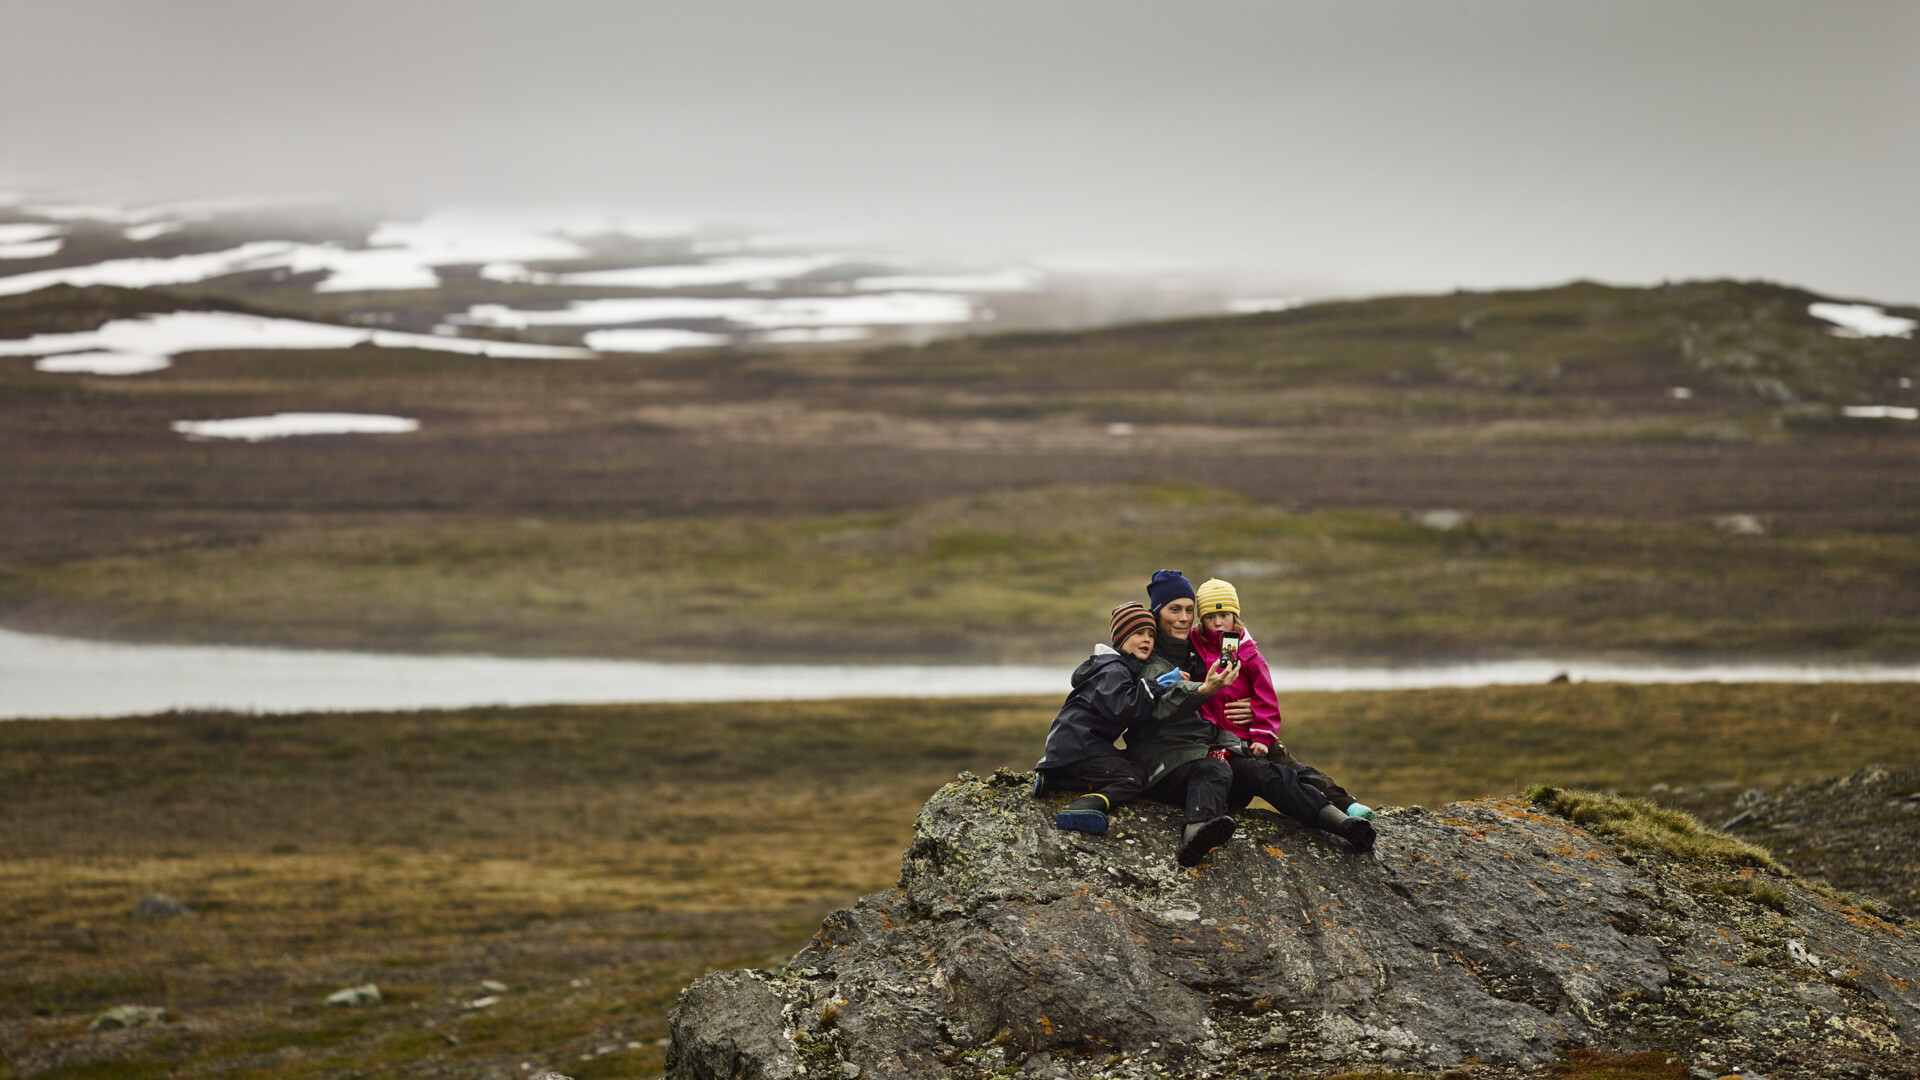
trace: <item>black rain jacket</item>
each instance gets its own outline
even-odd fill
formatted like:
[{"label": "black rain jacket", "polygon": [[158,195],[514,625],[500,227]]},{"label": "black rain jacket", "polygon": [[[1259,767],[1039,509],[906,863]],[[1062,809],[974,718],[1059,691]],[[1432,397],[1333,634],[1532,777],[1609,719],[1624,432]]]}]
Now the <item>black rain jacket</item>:
[{"label": "black rain jacket", "polygon": [[1117,754],[1114,742],[1132,725],[1149,719],[1156,701],[1151,687],[1139,678],[1144,662],[1102,644],[1073,673],[1070,692],[1050,728],[1044,754],[1036,769],[1055,769],[1086,759]]}]

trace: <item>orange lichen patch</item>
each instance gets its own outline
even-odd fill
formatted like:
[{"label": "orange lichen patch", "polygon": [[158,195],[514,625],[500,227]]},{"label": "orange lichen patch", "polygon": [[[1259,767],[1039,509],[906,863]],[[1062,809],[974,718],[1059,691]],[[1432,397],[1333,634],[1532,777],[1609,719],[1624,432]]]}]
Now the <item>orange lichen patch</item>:
[{"label": "orange lichen patch", "polygon": [[1507,817],[1541,824],[1564,827],[1566,823],[1562,819],[1546,815],[1512,805],[1503,805],[1495,808],[1497,812]]},{"label": "orange lichen patch", "polygon": [[1570,949],[1573,947],[1571,943],[1556,943],[1553,947],[1557,949]]},{"label": "orange lichen patch", "polygon": [[1038,1018],[1037,1022],[1044,1034],[1051,1036],[1054,1030],[1053,1025],[1048,1016],[1043,1014]]},{"label": "orange lichen patch", "polygon": [[1838,912],[1850,922],[1863,928],[1886,931],[1899,936],[1905,936],[1905,931],[1881,919],[1850,906],[1841,905]]},{"label": "orange lichen patch", "polygon": [[1267,854],[1275,858],[1285,858],[1286,854],[1279,846],[1267,845],[1263,848]]}]

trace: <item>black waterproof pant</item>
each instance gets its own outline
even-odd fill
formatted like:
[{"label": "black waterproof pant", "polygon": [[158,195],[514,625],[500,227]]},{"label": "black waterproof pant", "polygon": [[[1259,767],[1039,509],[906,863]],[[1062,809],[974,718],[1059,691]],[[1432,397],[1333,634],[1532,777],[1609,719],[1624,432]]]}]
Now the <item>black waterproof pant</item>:
[{"label": "black waterproof pant", "polygon": [[1111,809],[1140,798],[1145,786],[1145,770],[1141,765],[1117,753],[1074,762],[1064,766],[1039,770],[1043,776],[1043,792],[1048,793],[1096,793],[1106,797]]},{"label": "black waterproof pant", "polygon": [[1229,765],[1210,756],[1182,764],[1170,770],[1145,790],[1146,797],[1162,802],[1185,807],[1187,824],[1206,822],[1225,814],[1233,780],[1233,771]]},{"label": "black waterproof pant", "polygon": [[1288,763],[1298,771],[1301,782],[1321,792],[1325,797],[1328,803],[1340,809],[1344,812],[1357,801],[1350,793],[1331,778],[1313,767],[1296,761]]},{"label": "black waterproof pant", "polygon": [[1231,779],[1229,801],[1235,809],[1245,808],[1255,796],[1264,799],[1285,815],[1306,825],[1317,825],[1319,811],[1330,803],[1319,789],[1303,781],[1299,767],[1256,757],[1236,755],[1230,759]]}]

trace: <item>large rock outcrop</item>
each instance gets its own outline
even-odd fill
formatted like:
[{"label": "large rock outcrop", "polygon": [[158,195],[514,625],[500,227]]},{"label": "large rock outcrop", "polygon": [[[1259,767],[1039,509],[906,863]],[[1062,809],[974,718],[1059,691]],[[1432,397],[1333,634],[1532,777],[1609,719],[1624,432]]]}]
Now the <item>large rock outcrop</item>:
[{"label": "large rock outcrop", "polygon": [[684,990],[672,1019],[670,1080],[872,1080],[1009,1073],[1015,1065],[1041,1077],[1334,1071],[1367,1066],[1427,1075],[1464,1066],[1478,1076],[1516,1075],[1575,1048],[1614,1053],[1658,1051],[1688,1065],[1749,1068],[1774,1075],[1920,1075],[1920,944],[1901,928],[1774,872],[1618,846],[1519,798],[1382,811],[1376,852],[1354,856],[1341,841],[1262,811],[1246,811],[1234,840],[1193,871],[1174,865],[1175,811],[1151,804],[1127,808],[1103,838],[1053,829],[1053,804],[1030,798],[1025,775],[1003,772],[986,781],[965,774],[925,804],[897,886],[832,914],[784,970],[709,973]]}]

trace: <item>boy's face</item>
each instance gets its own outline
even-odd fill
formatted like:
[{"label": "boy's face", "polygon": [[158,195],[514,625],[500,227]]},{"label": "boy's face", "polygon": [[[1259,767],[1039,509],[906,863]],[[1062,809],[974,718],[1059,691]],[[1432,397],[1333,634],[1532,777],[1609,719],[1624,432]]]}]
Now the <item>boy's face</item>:
[{"label": "boy's face", "polygon": [[1159,621],[1160,631],[1178,639],[1184,640],[1188,637],[1193,626],[1196,607],[1193,600],[1182,598],[1170,601],[1160,609]]},{"label": "boy's face", "polygon": [[1121,652],[1145,661],[1151,654],[1155,636],[1154,630],[1149,627],[1143,627],[1135,631],[1124,640],[1119,647]]},{"label": "boy's face", "polygon": [[1219,611],[1206,614],[1202,618],[1202,626],[1211,633],[1218,634],[1233,629],[1236,616],[1231,612]]}]

